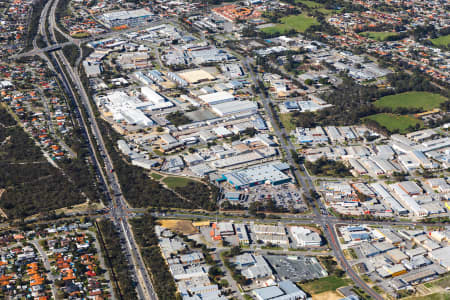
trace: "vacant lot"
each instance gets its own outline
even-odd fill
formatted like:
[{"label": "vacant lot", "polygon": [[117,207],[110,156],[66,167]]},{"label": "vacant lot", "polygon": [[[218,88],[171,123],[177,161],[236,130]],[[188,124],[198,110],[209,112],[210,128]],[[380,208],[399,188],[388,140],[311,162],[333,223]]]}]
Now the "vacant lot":
[{"label": "vacant lot", "polygon": [[381,114],[372,115],[365,118],[366,119],[370,119],[375,121],[382,126],[386,127],[391,133],[397,130],[401,133],[408,132],[408,127],[413,126],[413,127],[419,124],[422,128],[423,122],[417,119],[410,116],[398,115],[394,114],[380,113]]},{"label": "vacant lot", "polygon": [[435,293],[426,296],[416,297],[406,298],[404,299],[413,300],[450,300],[450,293]]},{"label": "vacant lot", "polygon": [[318,294],[330,291],[336,291],[339,287],[346,286],[352,283],[353,282],[349,279],[335,276],[330,276],[322,278],[303,284],[301,284],[300,287],[307,292],[312,295]]},{"label": "vacant lot", "polygon": [[360,34],[360,35],[373,39],[380,41],[384,41],[385,40],[389,37],[393,36],[397,36],[398,34],[394,32],[373,32],[367,31],[369,32],[364,32]]},{"label": "vacant lot", "polygon": [[197,233],[197,229],[192,225],[192,221],[188,220],[159,220],[159,223],[160,221],[162,227],[169,229],[173,231],[181,232],[186,235],[194,234]]},{"label": "vacant lot", "polygon": [[426,111],[436,108],[438,108],[440,104],[446,101],[447,99],[441,95],[428,92],[407,92],[383,97],[375,102],[375,106],[380,107],[389,107],[394,109],[399,107],[412,108],[421,108]]},{"label": "vacant lot", "polygon": [[179,187],[183,187],[187,186],[187,184],[193,180],[189,180],[191,179],[180,177],[167,177],[165,178],[161,181],[167,185],[167,187],[168,187],[172,189]]},{"label": "vacant lot", "polygon": [[316,294],[311,298],[314,300],[337,300],[342,299],[342,295],[339,294],[335,291],[329,291],[327,292],[322,293],[318,294]]},{"label": "vacant lot", "polygon": [[443,46],[448,47],[450,44],[450,35],[445,35],[447,36],[442,36],[431,40],[432,43],[437,46]]},{"label": "vacant lot", "polygon": [[294,123],[293,125],[292,118],[292,117],[291,113],[281,113],[283,114],[279,114],[280,120],[283,125],[285,128],[288,134],[293,130],[295,130],[296,127]]},{"label": "vacant lot", "polygon": [[311,26],[319,24],[314,17],[310,17],[305,14],[298,15],[293,15],[281,18],[281,23],[274,26],[264,28],[261,30],[269,34],[283,34],[290,30],[295,30],[298,32],[303,32]]}]

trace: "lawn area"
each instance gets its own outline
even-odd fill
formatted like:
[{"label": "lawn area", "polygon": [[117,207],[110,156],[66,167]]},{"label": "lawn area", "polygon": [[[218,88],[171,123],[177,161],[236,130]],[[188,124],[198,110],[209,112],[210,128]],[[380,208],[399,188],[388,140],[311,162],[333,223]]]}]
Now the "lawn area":
[{"label": "lawn area", "polygon": [[423,122],[410,116],[399,115],[383,113],[373,115],[363,118],[366,119],[370,119],[375,121],[382,126],[386,127],[391,133],[397,130],[401,133],[408,132],[408,126],[416,126],[416,124],[420,124],[420,127],[423,127]]},{"label": "lawn area", "polygon": [[158,181],[163,177],[162,175],[155,173],[151,173],[150,176],[154,179]]},{"label": "lawn area", "polygon": [[385,96],[375,102],[375,106],[380,107],[389,107],[394,109],[398,107],[413,108],[422,108],[426,111],[438,108],[440,104],[446,101],[447,99],[441,95],[428,92],[405,92],[400,94]]},{"label": "lawn area", "polygon": [[322,8],[323,6],[323,4],[312,1],[306,0],[296,0],[295,3],[301,3],[305,5],[309,8]]},{"label": "lawn area", "polygon": [[324,8],[324,5],[321,3],[316,2],[307,0],[298,0],[294,1],[297,3],[301,3],[305,5],[309,8],[320,12],[326,15],[334,13],[341,11],[339,10],[333,10]]},{"label": "lawn area", "polygon": [[185,187],[188,183],[192,181],[191,179],[180,177],[167,177],[162,180],[169,188]]},{"label": "lawn area", "polygon": [[281,18],[281,23],[270,27],[266,27],[260,30],[269,34],[282,34],[288,31],[293,29],[299,32],[303,32],[311,26],[319,24],[314,17],[310,17],[305,14],[298,15],[293,15]]},{"label": "lawn area", "polygon": [[78,33],[71,35],[73,38],[85,38],[90,36],[90,34],[86,32],[82,33]]},{"label": "lawn area", "polygon": [[360,35],[373,39],[380,41],[382,41],[386,40],[386,38],[393,36],[397,36],[398,34],[394,32],[373,32],[367,31],[369,32],[364,32],[360,34]]},{"label": "lawn area", "polygon": [[300,284],[300,288],[309,293],[310,295],[317,294],[329,291],[335,291],[337,288],[351,284],[353,282],[349,279],[343,278],[335,276],[330,276],[322,278],[303,284]]},{"label": "lawn area", "polygon": [[281,122],[285,128],[287,133],[289,134],[292,130],[295,130],[296,126],[294,125],[292,121],[292,117],[291,113],[280,113],[279,116]]},{"label": "lawn area", "polygon": [[436,293],[425,296],[417,297],[407,298],[405,299],[412,300],[450,300],[450,294],[448,293]]},{"label": "lawn area", "polygon": [[449,46],[450,44],[450,35],[445,35],[447,36],[443,36],[433,39],[431,39],[431,42],[436,46]]},{"label": "lawn area", "polygon": [[434,286],[439,286],[437,287],[445,288],[450,286],[450,275],[448,275],[446,276],[441,278],[434,281],[423,284],[427,287],[430,288]]}]

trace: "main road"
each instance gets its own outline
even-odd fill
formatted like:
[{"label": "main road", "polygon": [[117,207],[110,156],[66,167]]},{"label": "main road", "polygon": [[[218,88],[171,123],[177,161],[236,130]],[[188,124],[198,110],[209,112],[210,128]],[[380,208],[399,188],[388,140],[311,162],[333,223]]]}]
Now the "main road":
[{"label": "main road", "polygon": [[[157,300],[158,298],[153,288],[150,277],[142,257],[139,251],[130,226],[128,222],[126,212],[127,204],[122,195],[118,179],[115,173],[113,164],[98,126],[95,115],[88,96],[81,81],[78,71],[74,71],[67,59],[61,51],[58,50],[53,53],[49,53],[49,61],[63,83],[64,87],[70,98],[72,98],[77,106],[77,115],[81,120],[80,124],[83,128],[88,141],[88,145],[93,159],[92,160],[100,178],[107,187],[107,193],[111,201],[111,215],[121,235],[126,241],[124,245],[128,255],[131,259],[134,270],[138,281],[137,289],[140,299],[146,299]],[[49,0],[42,13],[40,20],[40,32],[43,32],[47,44],[57,43],[55,36],[55,30],[58,30],[56,24],[55,11],[59,0],[53,1]],[[104,173],[97,150],[104,155],[105,168],[109,171]],[[80,112],[80,106],[78,100],[82,103],[87,115],[86,117]],[[46,19],[48,22],[48,27],[50,34],[49,38],[44,29]],[[50,6],[50,14],[47,13]]]},{"label": "main road", "polygon": [[[280,143],[281,148],[284,150],[288,163],[293,167],[293,171],[304,191],[308,199],[303,200],[310,201],[315,217],[315,221],[318,222],[323,229],[324,234],[341,266],[352,279],[357,286],[362,289],[372,297],[377,300],[382,300],[383,298],[364,282],[356,272],[351,267],[345,257],[340,246],[335,229],[336,220],[329,217],[326,208],[320,200],[315,198],[311,193],[316,191],[312,181],[303,165],[294,160],[292,152],[296,150],[294,146],[288,137],[284,128],[280,127],[277,119],[274,115],[274,111],[271,106],[272,102],[270,96],[266,96],[264,91],[260,91],[260,96],[264,109],[270,120],[274,131]],[[253,71],[252,58],[248,57],[241,57],[241,58],[252,79],[255,88],[260,88],[261,79],[259,73],[255,74]],[[298,170],[297,165],[302,169],[302,173]]]}]

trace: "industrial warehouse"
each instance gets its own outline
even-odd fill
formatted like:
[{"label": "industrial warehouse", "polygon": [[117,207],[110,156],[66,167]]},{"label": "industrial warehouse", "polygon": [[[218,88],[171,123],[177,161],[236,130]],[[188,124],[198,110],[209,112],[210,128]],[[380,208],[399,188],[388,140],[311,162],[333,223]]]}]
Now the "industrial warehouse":
[{"label": "industrial warehouse", "polygon": [[234,186],[236,190],[240,190],[246,188],[262,184],[278,185],[289,182],[293,179],[281,171],[278,165],[268,164],[266,165],[260,165],[246,169],[236,171],[229,173],[223,174],[221,180],[225,180],[229,183]]},{"label": "industrial warehouse", "polygon": [[101,17],[102,20],[108,28],[112,28],[122,26],[133,27],[141,25],[148,21],[152,19],[153,15],[152,13],[145,9],[136,9],[138,10],[123,11],[111,12],[103,14]]}]

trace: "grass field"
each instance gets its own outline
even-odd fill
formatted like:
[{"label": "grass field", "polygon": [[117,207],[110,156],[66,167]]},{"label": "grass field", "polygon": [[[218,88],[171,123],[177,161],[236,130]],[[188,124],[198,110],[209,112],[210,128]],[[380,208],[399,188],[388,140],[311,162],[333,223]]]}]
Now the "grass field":
[{"label": "grass field", "polygon": [[150,176],[154,179],[158,181],[163,177],[162,175],[155,173],[151,173]]},{"label": "grass field", "polygon": [[375,121],[382,126],[386,127],[389,131],[393,132],[397,130],[401,133],[404,133],[408,131],[407,128],[410,126],[416,126],[416,124],[420,124],[420,127],[423,127],[423,123],[422,121],[409,116],[397,115],[393,114],[381,113],[380,114],[372,115],[365,118],[366,119],[370,119]]},{"label": "grass field", "polygon": [[292,123],[292,118],[291,113],[281,113],[279,114],[280,120],[285,128],[288,134],[293,130],[295,130],[296,127],[295,124]]},{"label": "grass field", "polygon": [[300,285],[301,289],[302,289],[312,295],[322,293],[329,291],[335,291],[337,288],[351,284],[352,280],[335,276],[330,276],[322,278],[303,284]]},{"label": "grass field", "polygon": [[86,32],[84,33],[78,33],[71,35],[73,38],[85,38],[90,36],[90,34]]},{"label": "grass field", "polygon": [[435,293],[426,296],[416,297],[406,298],[404,299],[411,300],[450,300],[450,293]]},{"label": "grass field", "polygon": [[260,30],[269,34],[278,34],[276,33],[282,34],[288,31],[293,29],[299,32],[303,32],[311,26],[319,24],[314,17],[310,17],[305,14],[298,15],[293,15],[281,18],[281,23],[270,27],[266,27]]},{"label": "grass field", "polygon": [[373,32],[367,31],[369,32],[364,32],[360,34],[360,35],[373,39],[380,41],[382,41],[386,40],[386,38],[393,36],[397,36],[398,34],[394,32]]},{"label": "grass field", "polygon": [[169,188],[185,187],[188,183],[192,181],[191,179],[180,177],[167,177],[162,180]]},{"label": "grass field", "polygon": [[309,8],[322,8],[323,6],[323,4],[312,1],[306,0],[298,0],[294,1],[297,3],[301,3],[305,5]]},{"label": "grass field", "polygon": [[450,35],[445,35],[447,36],[443,36],[433,39],[431,39],[431,42],[436,46],[449,46],[450,44]]},{"label": "grass field", "polygon": [[326,15],[339,12],[341,10],[333,10],[324,8],[324,5],[321,3],[316,2],[307,0],[296,0],[296,3],[301,3],[305,5],[309,8],[313,10],[318,11]]},{"label": "grass field", "polygon": [[375,106],[380,107],[389,107],[394,109],[398,107],[413,108],[422,108],[426,111],[438,108],[440,104],[446,101],[447,99],[441,95],[427,92],[407,92],[394,95],[385,96],[375,102]]},{"label": "grass field", "polygon": [[450,286],[450,275],[448,275],[444,277],[431,282],[425,283],[424,285],[429,288],[434,287],[432,286],[442,287],[440,288],[445,288]]}]

